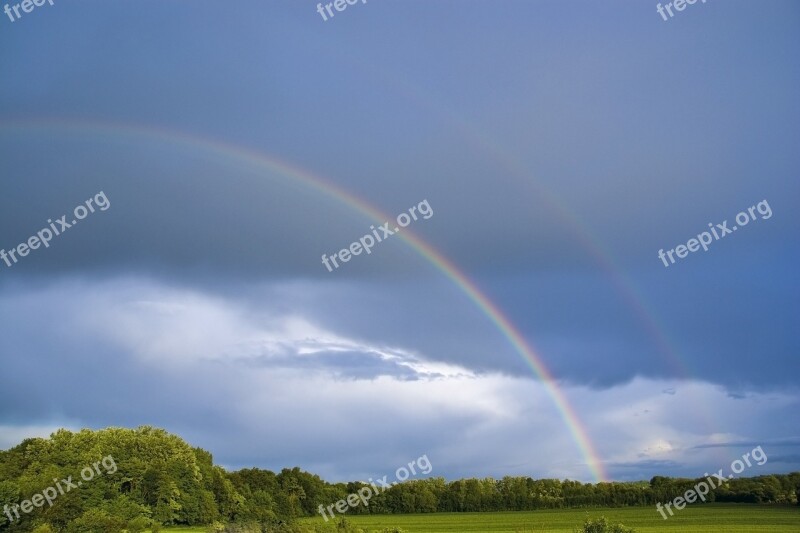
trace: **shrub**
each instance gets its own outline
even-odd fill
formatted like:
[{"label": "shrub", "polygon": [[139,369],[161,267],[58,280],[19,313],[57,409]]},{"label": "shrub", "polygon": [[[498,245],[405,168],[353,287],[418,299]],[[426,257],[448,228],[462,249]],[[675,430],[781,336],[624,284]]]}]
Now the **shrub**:
[{"label": "shrub", "polygon": [[315,524],[311,533],[365,533],[363,529],[358,528],[351,522],[343,517],[341,517],[334,522],[323,524]]},{"label": "shrub", "polygon": [[594,520],[586,519],[582,528],[576,529],[574,533],[635,533],[633,529],[625,527],[621,524],[609,524],[605,517]]},{"label": "shrub", "polygon": [[67,529],[68,533],[121,533],[125,528],[125,521],[118,517],[113,516],[104,510],[94,509],[89,509],[80,517],[71,522]]},{"label": "shrub", "polygon": [[260,525],[255,523],[249,523],[245,524],[231,525],[226,527],[225,533],[261,533],[262,529]]},{"label": "shrub", "polygon": [[237,523],[223,524],[219,522],[215,522],[206,530],[210,533],[261,533],[266,530],[266,527],[256,522]]},{"label": "shrub", "polygon": [[143,516],[140,516],[128,521],[127,528],[128,533],[141,533],[146,530],[150,528],[151,524],[151,520]]}]

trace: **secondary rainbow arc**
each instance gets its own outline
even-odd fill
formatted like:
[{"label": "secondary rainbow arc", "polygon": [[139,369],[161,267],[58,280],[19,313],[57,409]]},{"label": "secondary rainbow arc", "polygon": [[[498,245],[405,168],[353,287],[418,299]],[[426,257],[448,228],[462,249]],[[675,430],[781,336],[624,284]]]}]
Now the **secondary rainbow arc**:
[{"label": "secondary rainbow arc", "polygon": [[[535,192],[562,222],[607,276],[616,291],[635,314],[636,318],[654,341],[657,350],[669,365],[676,376],[687,380],[692,377],[689,361],[681,357],[664,332],[666,328],[657,320],[655,312],[645,304],[645,299],[633,282],[622,275],[622,270],[591,230],[558,196],[531,178],[530,173],[495,140],[460,114],[452,110],[444,99],[435,97],[430,89],[426,90],[405,76],[397,76],[382,65],[359,61],[351,54],[332,48],[330,55],[347,64],[349,68],[359,70],[374,76],[383,82],[385,90],[401,95],[431,115],[440,117],[458,132],[462,138],[478,149],[487,154],[490,160],[498,164],[512,176],[528,186]],[[712,418],[707,414],[710,423]]]}]

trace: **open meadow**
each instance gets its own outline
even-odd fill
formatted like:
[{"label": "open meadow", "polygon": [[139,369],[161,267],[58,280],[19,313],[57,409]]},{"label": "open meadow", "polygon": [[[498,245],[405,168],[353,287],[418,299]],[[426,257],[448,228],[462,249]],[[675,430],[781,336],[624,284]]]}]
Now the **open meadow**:
[{"label": "open meadow", "polygon": [[[348,517],[349,522],[367,532],[381,531],[385,528],[398,527],[407,533],[459,533],[463,532],[532,533],[570,533],[588,517],[593,518],[604,516],[612,522],[618,522],[635,529],[636,533],[784,533],[800,532],[800,508],[728,504],[712,504],[708,505],[688,507],[666,521],[652,508],[636,507],[599,509],[546,510],[530,512],[450,513],[395,515],[369,515]],[[167,530],[171,533],[204,533],[206,528],[175,528]],[[314,519],[305,519],[301,522],[310,526],[324,523],[322,518]]]},{"label": "open meadow", "polygon": [[375,516],[355,516],[348,519],[355,525],[367,531],[380,530],[386,527],[399,527],[409,533],[448,533],[471,532],[524,533],[570,533],[588,517],[593,519],[604,515],[612,522],[634,528],[637,533],[665,532],[684,533],[733,533],[800,532],[800,507],[774,507],[728,504],[688,507],[666,521],[651,507],[629,507],[625,508],[546,510],[526,512],[472,513],[453,513]]}]

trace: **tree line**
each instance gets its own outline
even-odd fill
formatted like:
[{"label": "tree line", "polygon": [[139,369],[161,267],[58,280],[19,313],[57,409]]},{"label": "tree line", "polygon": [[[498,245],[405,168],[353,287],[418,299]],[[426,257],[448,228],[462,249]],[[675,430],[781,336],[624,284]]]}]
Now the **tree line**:
[{"label": "tree line", "polygon": [[[67,491],[27,513],[0,514],[0,532],[84,533],[155,530],[161,525],[202,525],[228,523],[290,524],[297,518],[317,515],[319,505],[328,506],[367,485],[360,482],[330,483],[297,467],[276,472],[254,468],[230,472],[214,464],[211,453],[191,446],[180,438],[161,429],[144,426],[137,429],[113,428],[75,432],[59,430],[46,439],[27,439],[10,450],[0,452],[0,506],[18,504],[54,485],[56,480],[80,480],[80,471],[111,455],[116,466],[113,475],[96,475],[77,490]],[[648,482],[581,483],[577,481],[508,476],[501,479],[488,478],[447,481],[439,476],[397,484],[370,498],[369,504],[352,507],[348,514],[381,514],[504,511],[524,511],[555,508],[653,505],[674,499],[693,487],[699,480],[656,476]],[[734,479],[710,492],[708,501],[797,505],[800,494],[800,473]]]}]

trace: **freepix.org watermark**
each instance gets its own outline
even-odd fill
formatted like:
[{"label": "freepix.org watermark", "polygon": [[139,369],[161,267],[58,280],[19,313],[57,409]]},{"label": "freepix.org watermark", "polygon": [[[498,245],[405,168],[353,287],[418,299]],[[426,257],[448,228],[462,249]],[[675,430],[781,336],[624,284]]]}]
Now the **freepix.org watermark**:
[{"label": "freepix.org watermark", "polygon": [[695,503],[699,497],[704,503],[710,490],[717,488],[736,476],[733,474],[739,474],[744,471],[746,467],[752,467],[751,458],[755,461],[757,465],[762,466],[767,462],[768,458],[760,445],[749,452],[745,453],[741,459],[736,459],[731,463],[730,468],[733,473],[726,477],[722,468],[715,474],[704,473],[707,481],[702,481],[694,485],[693,489],[687,490],[683,496],[677,497],[670,502],[663,505],[659,502],[656,506],[656,510],[660,513],[665,520],[668,518],[663,509],[665,509],[669,512],[669,516],[675,516],[671,508],[674,506],[676,510],[680,510],[684,509],[687,503]]},{"label": "freepix.org watermark", "polygon": [[[344,11],[348,6],[357,4],[359,0],[335,0],[334,2],[325,4],[325,6],[321,3],[317,3],[317,11],[326,23],[329,18],[336,16],[332,10],[332,6],[336,11],[340,12]],[[367,0],[361,0],[361,4],[366,4]],[[326,17],[325,11],[327,10],[328,15]]]},{"label": "freepix.org watermark", "polygon": [[[672,8],[679,12],[683,11],[687,5],[694,5],[698,0],[674,0],[666,3],[663,7],[660,2],[657,5],[656,9],[663,19],[665,21],[671,19],[674,15]],[[702,3],[706,3],[706,0],[701,0]],[[667,17],[665,10],[669,15],[669,19]]]},{"label": "freepix.org watermark", "polygon": [[101,212],[110,209],[110,202],[102,190],[96,195],[73,209],[73,219],[69,222],[67,221],[68,215],[63,216],[55,221],[48,219],[49,226],[44,228],[25,242],[21,243],[11,250],[0,249],[0,258],[9,268],[18,262],[20,258],[26,257],[33,250],[37,250],[41,245],[48,249],[51,240],[87,217],[98,208]]},{"label": "freepix.org watermark", "polygon": [[432,465],[426,454],[408,463],[407,467],[402,466],[396,470],[395,474],[396,482],[387,482],[388,475],[384,476],[376,481],[381,485],[378,487],[371,477],[367,486],[361,487],[357,492],[349,494],[346,498],[339,501],[324,508],[322,504],[319,505],[318,510],[327,523],[329,518],[325,511],[326,508],[330,515],[330,519],[334,517],[333,508],[340,514],[347,512],[348,508],[355,507],[360,503],[366,506],[369,506],[369,501],[373,496],[381,493],[400,482],[408,480],[410,476],[417,475],[416,467],[419,467],[419,473],[426,475],[432,471]]},{"label": "freepix.org watermark", "polygon": [[[761,215],[761,220],[770,219],[773,213],[766,199],[757,204],[737,214],[734,221],[738,224],[728,228],[728,221],[726,220],[719,224],[708,223],[711,233],[705,231],[697,235],[697,238],[689,239],[685,245],[681,244],[669,250],[665,253],[663,249],[659,249],[658,256],[667,267],[676,262],[673,254],[680,259],[685,258],[689,252],[693,252],[697,251],[702,247],[703,251],[708,251],[708,245],[715,241],[720,239],[746,225],[751,221],[756,221],[756,211]],[[668,257],[671,263],[666,262]]]},{"label": "freepix.org watermark", "polygon": [[367,234],[357,241],[353,242],[349,247],[343,249],[329,257],[325,254],[322,255],[322,262],[330,273],[339,266],[337,259],[343,263],[348,262],[354,256],[360,255],[364,251],[369,255],[373,246],[411,224],[412,221],[418,220],[418,213],[425,221],[433,216],[433,211],[426,198],[416,206],[410,208],[407,213],[402,213],[398,215],[396,221],[397,225],[392,230],[390,227],[390,222],[386,222],[377,229],[371,224],[372,234]]},{"label": "freepix.org watermark", "polygon": [[[28,500],[24,500],[19,504],[10,505],[4,504],[3,512],[8,518],[10,523],[20,519],[20,510],[26,514],[30,513],[34,508],[42,508],[46,502],[50,508],[59,495],[63,495],[73,489],[79,488],[83,482],[81,481],[72,482],[72,476],[69,476],[65,479],[54,478],[53,481],[56,485],[45,488],[41,493],[36,493]],[[113,474],[117,472],[117,466],[113,457],[109,455],[89,466],[83,468],[80,473],[80,476],[83,481],[91,481],[97,475],[103,475],[100,467],[102,464],[106,474]]]},{"label": "freepix.org watermark", "polygon": [[31,13],[35,7],[39,7],[47,3],[52,6],[54,5],[53,0],[23,0],[22,2],[14,4],[5,4],[3,11],[13,23],[24,15],[20,14],[20,9],[25,13]]}]

